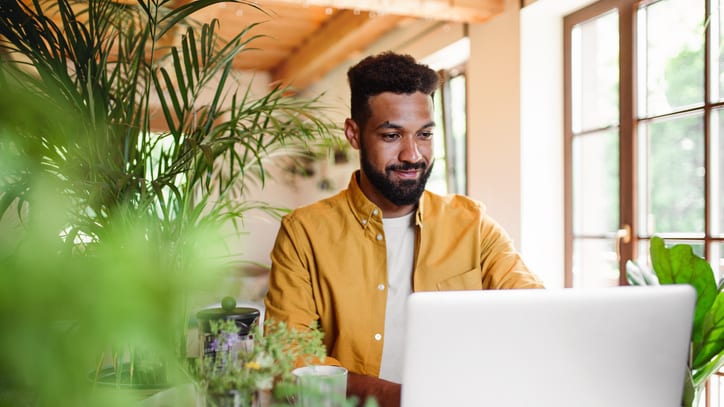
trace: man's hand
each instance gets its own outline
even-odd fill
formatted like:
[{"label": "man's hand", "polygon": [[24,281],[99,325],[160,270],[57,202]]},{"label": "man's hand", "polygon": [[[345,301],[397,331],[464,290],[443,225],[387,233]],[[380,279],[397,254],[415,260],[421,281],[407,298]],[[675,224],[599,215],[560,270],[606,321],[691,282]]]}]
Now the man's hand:
[{"label": "man's hand", "polygon": [[396,383],[384,380],[376,377],[363,375],[355,373],[349,372],[348,375],[347,396],[356,396],[359,400],[358,406],[363,406],[367,397],[374,397],[377,401],[380,407],[400,407],[401,385]]}]

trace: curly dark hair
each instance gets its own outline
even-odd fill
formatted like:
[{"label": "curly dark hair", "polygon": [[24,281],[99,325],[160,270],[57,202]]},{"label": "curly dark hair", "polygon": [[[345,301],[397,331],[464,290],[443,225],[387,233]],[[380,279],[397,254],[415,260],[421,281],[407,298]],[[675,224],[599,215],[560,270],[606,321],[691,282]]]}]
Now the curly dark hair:
[{"label": "curly dark hair", "polygon": [[439,77],[437,73],[426,65],[420,64],[410,55],[403,55],[388,51],[377,55],[366,57],[348,70],[347,75],[351,92],[351,117],[362,130],[371,114],[368,101],[370,97],[385,92],[390,92],[398,94],[411,94],[419,91],[432,96],[439,83]]}]

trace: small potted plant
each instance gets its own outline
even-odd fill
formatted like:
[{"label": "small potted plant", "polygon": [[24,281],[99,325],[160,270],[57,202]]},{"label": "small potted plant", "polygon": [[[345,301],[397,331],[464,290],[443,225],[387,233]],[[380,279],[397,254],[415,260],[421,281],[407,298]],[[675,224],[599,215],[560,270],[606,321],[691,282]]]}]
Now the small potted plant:
[{"label": "small potted plant", "polygon": [[325,349],[322,342],[322,333],[318,329],[298,330],[289,327],[283,322],[265,320],[263,330],[260,324],[255,324],[250,331],[251,335],[244,337],[240,336],[237,324],[232,320],[210,321],[211,335],[215,338],[210,347],[211,352],[205,352],[191,364],[190,370],[198,386],[198,393],[202,402],[198,405],[208,407],[253,407],[271,405],[273,399],[285,401],[294,395],[296,388],[291,372],[298,363],[310,363],[316,359],[324,359]]}]

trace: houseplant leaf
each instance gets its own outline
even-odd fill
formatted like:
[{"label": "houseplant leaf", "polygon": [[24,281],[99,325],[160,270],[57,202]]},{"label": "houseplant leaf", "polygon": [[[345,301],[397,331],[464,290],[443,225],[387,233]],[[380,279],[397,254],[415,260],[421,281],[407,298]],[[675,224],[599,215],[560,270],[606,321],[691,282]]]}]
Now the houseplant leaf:
[{"label": "houseplant leaf", "polygon": [[724,349],[724,295],[717,286],[711,266],[706,260],[694,254],[690,245],[682,244],[675,245],[670,248],[666,248],[663,239],[654,236],[651,241],[651,257],[654,270],[662,284],[690,284],[697,290],[697,300],[692,331],[691,368],[693,375],[693,388],[698,388],[704,384],[709,377],[721,368],[724,363],[723,355]]},{"label": "houseplant leaf", "polygon": [[696,289],[697,295],[692,336],[693,355],[696,355],[702,344],[704,333],[702,328],[705,316],[712,305],[717,295],[717,286],[709,263],[694,254],[691,246],[680,244],[667,249],[662,238],[654,236],[651,241],[650,253],[653,267],[661,284],[690,284]]},{"label": "houseplant leaf", "polygon": [[[701,329],[702,331],[702,340],[699,346],[693,348],[693,356],[692,369],[704,372],[708,370],[717,371],[722,364],[720,361],[722,351],[724,351],[724,293],[719,292],[712,306],[705,315]],[[695,375],[695,380],[699,377],[707,376],[709,375],[700,375],[698,371]]]}]

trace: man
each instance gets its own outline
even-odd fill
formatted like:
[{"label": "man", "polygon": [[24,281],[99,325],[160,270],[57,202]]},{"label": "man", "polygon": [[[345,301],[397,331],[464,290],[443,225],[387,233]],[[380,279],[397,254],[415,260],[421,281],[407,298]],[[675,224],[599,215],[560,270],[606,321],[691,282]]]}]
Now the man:
[{"label": "man", "polygon": [[352,175],[348,188],[335,196],[296,210],[283,218],[273,251],[269,290],[265,300],[267,317],[288,322],[293,327],[307,327],[316,321],[324,332],[324,341],[332,363],[339,363],[349,370],[348,393],[363,397],[373,395],[382,406],[399,406],[405,301],[412,291],[525,288],[542,287],[541,282],[526,268],[504,231],[486,215],[481,204],[460,195],[443,197],[424,190],[433,165],[433,95],[439,80],[436,72],[407,56],[388,52],[366,58],[348,71],[351,94],[351,117],[345,120],[344,133],[352,147],[359,150],[361,168]]}]

